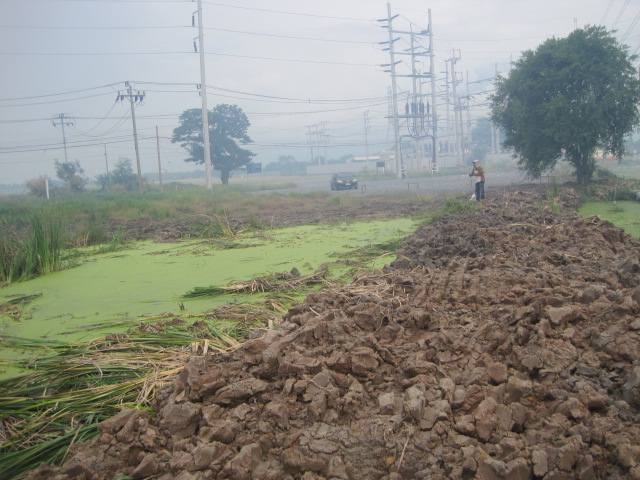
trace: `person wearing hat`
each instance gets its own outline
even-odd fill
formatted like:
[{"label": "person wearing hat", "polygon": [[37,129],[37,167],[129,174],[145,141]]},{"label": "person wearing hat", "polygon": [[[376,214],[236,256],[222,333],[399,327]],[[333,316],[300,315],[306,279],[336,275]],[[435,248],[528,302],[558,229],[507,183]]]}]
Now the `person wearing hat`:
[{"label": "person wearing hat", "polygon": [[478,177],[475,186],[475,197],[477,201],[479,201],[485,198],[484,186],[485,182],[485,177],[483,167],[479,164],[478,160],[473,160],[473,169],[469,176]]}]

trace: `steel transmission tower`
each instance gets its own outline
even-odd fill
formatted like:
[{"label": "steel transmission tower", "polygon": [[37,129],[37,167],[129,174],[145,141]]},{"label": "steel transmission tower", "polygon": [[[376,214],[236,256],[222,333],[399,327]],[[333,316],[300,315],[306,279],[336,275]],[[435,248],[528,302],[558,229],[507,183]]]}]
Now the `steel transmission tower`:
[{"label": "steel transmission tower", "polygon": [[[391,23],[397,16],[391,16],[390,4],[387,4],[388,10],[388,18],[380,21],[388,23],[383,27],[389,30],[389,40],[380,44],[388,44],[387,50],[390,54],[390,64],[382,65],[389,68],[386,72],[391,73],[392,81],[392,93],[393,121],[395,137],[396,172],[400,178],[404,165],[401,156],[401,138],[408,137],[414,139],[416,146],[416,152],[422,152],[424,139],[430,138],[432,143],[431,161],[433,170],[437,170],[437,117],[435,95],[435,81],[433,35],[433,28],[430,9],[428,12],[428,29],[417,32],[409,31],[394,30]],[[399,115],[397,104],[398,97],[397,88],[397,78],[411,78],[412,84],[411,92],[407,97],[404,115]],[[396,72],[396,65],[402,62],[395,60],[396,55],[406,55],[411,57],[411,72],[407,74],[400,74]],[[394,34],[410,35],[410,48],[402,52],[396,51],[393,44],[402,37],[394,38]],[[429,64],[428,71],[422,73],[416,66],[419,59],[429,57]],[[422,92],[422,86],[428,80],[431,93],[431,103],[424,100],[428,96]],[[429,37],[429,48],[420,45],[416,39],[420,37]],[[408,131],[408,135],[400,135],[400,119]]]}]

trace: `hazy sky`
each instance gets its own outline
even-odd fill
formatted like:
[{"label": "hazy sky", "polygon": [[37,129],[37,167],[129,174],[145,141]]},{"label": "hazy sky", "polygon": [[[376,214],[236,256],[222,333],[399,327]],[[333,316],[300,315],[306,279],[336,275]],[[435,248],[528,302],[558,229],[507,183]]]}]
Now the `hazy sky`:
[{"label": "hazy sky", "polygon": [[[74,125],[65,126],[68,160],[79,161],[87,177],[94,177],[123,157],[135,160],[129,102],[116,102],[118,92],[125,93],[125,80],[145,94],[144,101],[135,108],[143,173],[157,171],[156,126],[159,132],[162,166],[170,172],[194,170],[195,166],[184,162],[185,152],[169,140],[182,111],[202,105],[196,85],[200,83],[199,57],[193,45],[199,30],[191,24],[198,3],[185,0],[0,0],[0,183],[20,183],[40,175],[55,177],[54,162],[65,158],[61,125],[53,126],[52,119],[61,114]],[[386,0],[229,0],[217,2],[202,0],[209,108],[221,103],[237,104],[248,114],[255,162],[267,163],[288,154],[303,162],[310,159],[309,131],[322,131],[328,158],[365,154],[365,111],[369,119],[368,141],[370,154],[393,145],[393,131],[387,118],[390,75],[384,71],[390,57],[380,44],[389,38],[379,19],[387,19]],[[564,37],[576,27],[599,25],[618,30],[617,36],[636,53],[640,53],[640,0],[395,0],[390,3],[394,29],[419,31],[427,28],[429,8],[432,16],[439,94],[445,91],[444,73],[453,50],[461,56],[455,67],[466,82],[458,86],[459,93],[472,93],[471,120],[487,115],[483,93],[491,90],[495,71],[506,72],[523,50],[532,49],[552,36]],[[398,53],[410,47],[408,35],[396,35]],[[409,56],[399,56],[398,73],[409,73]],[[398,90],[401,95],[413,88],[409,79],[398,79]],[[446,114],[444,105],[438,105],[439,116]],[[425,73],[428,63],[417,67]]]}]

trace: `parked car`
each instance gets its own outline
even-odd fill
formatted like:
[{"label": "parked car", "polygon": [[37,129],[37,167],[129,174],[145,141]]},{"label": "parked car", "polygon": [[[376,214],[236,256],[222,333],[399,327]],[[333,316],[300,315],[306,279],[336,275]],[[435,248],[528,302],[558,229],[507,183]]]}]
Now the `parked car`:
[{"label": "parked car", "polygon": [[349,189],[357,189],[358,187],[357,176],[353,173],[337,173],[332,175],[330,183],[332,190]]}]

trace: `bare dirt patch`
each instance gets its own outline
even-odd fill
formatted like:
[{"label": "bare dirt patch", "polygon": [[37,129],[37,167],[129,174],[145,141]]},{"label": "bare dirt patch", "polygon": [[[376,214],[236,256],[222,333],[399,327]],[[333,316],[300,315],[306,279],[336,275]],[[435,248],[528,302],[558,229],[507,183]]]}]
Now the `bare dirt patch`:
[{"label": "bare dirt patch", "polygon": [[281,198],[261,197],[251,207],[228,205],[224,207],[224,213],[216,214],[205,212],[198,214],[185,215],[181,218],[161,219],[142,218],[134,219],[114,219],[107,222],[106,229],[113,235],[122,231],[127,240],[153,239],[157,241],[169,241],[203,236],[203,231],[209,230],[219,221],[225,222],[235,233],[248,227],[269,228],[341,222],[348,222],[395,218],[410,217],[424,213],[425,201],[435,206],[438,200],[422,196],[416,201],[417,196],[404,195],[383,195],[334,197],[326,196],[321,197],[305,196],[294,197],[282,196]]},{"label": "bare dirt patch", "polygon": [[397,260],[383,271],[358,278],[353,284],[310,294],[305,301],[290,308],[277,330],[257,331],[235,353],[193,357],[181,374],[158,394],[154,415],[129,409],[102,423],[99,438],[75,447],[63,467],[41,466],[29,475],[29,480],[111,479],[120,474],[142,479],[433,479],[464,478],[501,479],[640,479],[640,242],[597,217],[581,218],[575,214],[576,196],[568,192],[563,198],[563,214],[550,212],[544,192],[514,190],[487,201],[482,213],[447,217],[412,234]]}]

